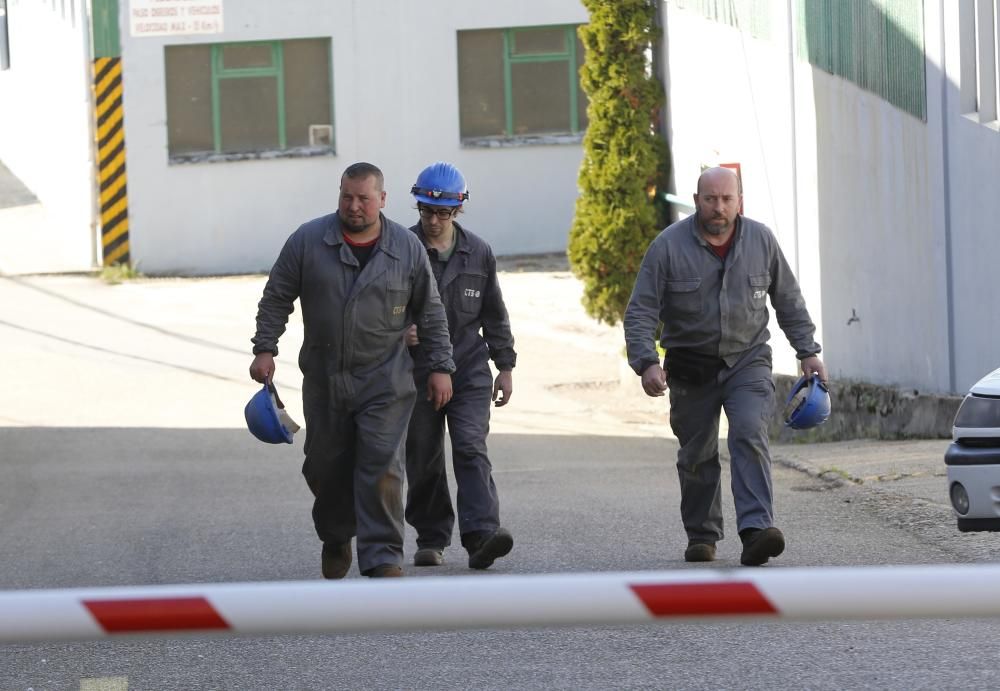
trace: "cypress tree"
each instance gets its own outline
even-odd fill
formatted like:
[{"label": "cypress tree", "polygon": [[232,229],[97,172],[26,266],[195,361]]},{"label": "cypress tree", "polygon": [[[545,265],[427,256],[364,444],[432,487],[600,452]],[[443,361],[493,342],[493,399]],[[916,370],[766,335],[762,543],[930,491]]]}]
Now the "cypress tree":
[{"label": "cypress tree", "polygon": [[573,272],[584,284],[583,304],[589,316],[612,326],[622,319],[645,248],[666,224],[666,206],[658,199],[667,175],[667,147],[657,130],[664,94],[662,84],[650,72],[648,56],[660,33],[656,25],[656,3],[662,0],[582,0],[590,15],[589,23],[577,30],[585,49],[585,60],[580,72],[582,90],[588,95],[588,127],[583,141],[584,155],[578,178],[579,191],[568,247],[568,258]]}]

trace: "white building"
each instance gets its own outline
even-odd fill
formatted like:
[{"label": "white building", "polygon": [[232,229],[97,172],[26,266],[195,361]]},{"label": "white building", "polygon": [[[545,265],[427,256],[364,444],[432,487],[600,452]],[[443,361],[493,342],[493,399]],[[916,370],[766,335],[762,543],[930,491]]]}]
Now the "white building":
[{"label": "white building", "polygon": [[421,168],[437,160],[448,160],[464,171],[471,192],[463,222],[491,242],[498,255],[563,251],[572,219],[586,114],[576,73],[583,56],[574,31],[588,16],[576,0],[435,0],[430,3],[383,0],[8,0],[10,68],[0,73],[0,158],[58,218],[38,239],[0,240],[0,271],[4,270],[3,252],[45,253],[56,238],[67,258],[51,261],[49,270],[89,269],[101,253],[96,231],[100,182],[95,181],[91,58],[120,55],[130,260],[143,273],[207,274],[257,271],[269,268],[286,236],[302,222],[335,210],[340,172],[359,159],[377,164],[386,175],[387,216],[410,226],[417,218],[409,190]]},{"label": "white building", "polygon": [[[662,6],[667,42],[664,59],[674,171],[678,196],[689,199],[702,166],[739,162],[744,184],[746,214],[772,226],[798,275],[834,375],[928,392],[961,392],[1000,364],[1000,292],[990,284],[1000,247],[1000,124],[997,120],[997,20],[993,0],[666,0]],[[780,369],[791,372],[788,349],[778,350]]]},{"label": "white building", "polygon": [[[563,251],[572,220],[586,114],[575,71],[583,56],[574,29],[588,18],[578,0],[288,0],[0,0],[8,25],[8,53],[0,56],[0,158],[39,197],[41,211],[26,233],[0,208],[0,272],[89,269],[102,261],[101,208],[109,191],[102,162],[123,133],[130,261],[143,273],[208,274],[266,270],[286,236],[302,221],[334,210],[339,172],[358,159],[373,162],[387,174],[388,216],[407,224],[416,220],[409,188],[423,165],[448,159],[465,172],[472,192],[464,220],[502,255]],[[961,392],[1000,363],[1000,304],[989,282],[998,248],[1000,153],[996,12],[993,0],[665,0],[659,5],[666,26],[663,62],[676,194],[688,200],[702,166],[729,163],[740,165],[747,214],[772,226],[799,276],[834,375],[931,392]],[[120,132],[95,115],[117,94],[118,81],[106,76],[96,89],[110,98],[95,104],[93,61],[120,55],[123,127]],[[777,349],[776,368],[793,372],[791,353]]]}]

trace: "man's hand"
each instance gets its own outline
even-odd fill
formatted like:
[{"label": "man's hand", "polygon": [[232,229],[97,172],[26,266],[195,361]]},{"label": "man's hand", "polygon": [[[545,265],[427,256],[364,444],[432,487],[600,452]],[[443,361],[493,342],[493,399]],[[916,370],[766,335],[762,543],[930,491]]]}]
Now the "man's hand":
[{"label": "man's hand", "polygon": [[[508,403],[512,394],[512,372],[508,370],[506,371],[500,371],[495,378],[492,397],[496,407],[502,407]],[[498,394],[503,394],[501,395],[498,399]]]},{"label": "man's hand", "polygon": [[801,360],[801,368],[804,375],[809,376],[814,373],[819,375],[819,379],[824,385],[828,383],[828,378],[827,371],[824,364],[819,357],[814,355]]},{"label": "man's hand", "polygon": [[417,332],[417,328],[416,324],[411,324],[404,334],[404,342],[406,346],[411,347],[418,345],[420,341]]},{"label": "man's hand", "polygon": [[434,410],[439,410],[445,406],[451,400],[452,394],[452,382],[449,374],[441,372],[431,372],[428,378],[427,387],[427,400],[433,402]]},{"label": "man's hand", "polygon": [[275,369],[274,357],[272,353],[268,352],[261,352],[256,355],[249,369],[250,377],[254,380],[263,384],[267,382],[267,380],[272,379]]},{"label": "man's hand", "polygon": [[643,389],[648,396],[655,397],[664,396],[667,388],[667,379],[666,374],[659,364],[653,364],[646,368],[643,373],[641,379]]}]

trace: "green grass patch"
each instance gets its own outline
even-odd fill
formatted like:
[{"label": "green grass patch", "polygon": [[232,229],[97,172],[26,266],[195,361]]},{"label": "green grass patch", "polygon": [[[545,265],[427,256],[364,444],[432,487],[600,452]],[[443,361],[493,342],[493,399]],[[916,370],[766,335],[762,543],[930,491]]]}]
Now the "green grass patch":
[{"label": "green grass patch", "polygon": [[127,264],[115,264],[102,267],[99,275],[102,280],[111,285],[119,284],[128,281],[144,278],[144,276],[137,268]]}]

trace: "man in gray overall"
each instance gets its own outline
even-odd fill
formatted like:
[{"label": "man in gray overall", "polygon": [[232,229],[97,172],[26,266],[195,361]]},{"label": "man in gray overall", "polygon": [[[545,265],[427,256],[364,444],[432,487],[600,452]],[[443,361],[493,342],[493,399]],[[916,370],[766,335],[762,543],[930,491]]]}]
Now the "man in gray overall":
[{"label": "man in gray overall", "polygon": [[[681,493],[681,513],[688,539],[685,560],[691,562],[713,561],[717,542],[723,538],[718,441],[720,412],[724,408],[729,424],[728,443],[737,526],[742,543],[741,564],[758,567],[784,551],[784,535],[773,524],[772,491],[767,426],[775,404],[766,300],[769,295],[780,326],[797,354],[803,373],[827,378],[814,328],[795,278],[772,232],[764,225],[740,215],[742,196],[737,175],[727,168],[712,168],[701,174],[694,199],[697,213],[664,229],[650,245],[641,264],[623,321],[630,367],[641,376],[643,390],[650,396],[663,396],[669,385],[670,426],[680,445],[677,464]],[[655,346],[655,332],[662,322],[660,343],[667,353],[661,368]]]},{"label": "man in gray overall", "polygon": [[407,325],[416,322],[427,356],[426,395],[434,409],[443,407],[451,397],[450,372],[455,371],[446,318],[424,247],[411,232],[380,213],[386,200],[381,170],[366,162],[348,166],[341,179],[338,212],[305,223],[289,237],[270,273],[258,309],[250,377],[261,383],[273,378],[278,339],[282,335],[296,299],[300,301],[305,336],[298,360],[303,376],[303,410],[306,423],[303,474],[315,498],[312,513],[316,531],[323,544],[321,559],[323,577],[334,579],[344,578],[352,562],[351,539],[357,535],[358,566],[363,575],[374,577],[402,576],[403,536],[402,472],[406,429],[416,396],[411,360],[403,341]]},{"label": "man in gray overall", "polygon": [[[418,566],[442,565],[444,548],[450,544],[455,518],[447,481],[444,447],[444,429],[446,420],[452,444],[453,465],[457,486],[458,520],[462,546],[468,551],[470,569],[486,569],[513,548],[511,532],[500,526],[498,497],[487,452],[491,399],[498,407],[508,403],[512,394],[512,372],[516,358],[507,311],[498,282],[494,254],[487,243],[454,221],[468,195],[465,179],[456,167],[440,161],[422,170],[412,190],[421,220],[410,229],[426,248],[447,314],[456,367],[453,377],[453,398],[440,410],[423,401],[417,401],[409,427],[406,452],[407,492],[406,519],[417,530],[417,547],[413,563]],[[414,375],[419,388],[432,369],[432,352],[415,327],[407,336],[415,362]],[[498,373],[494,381],[488,360],[495,362]]]}]

